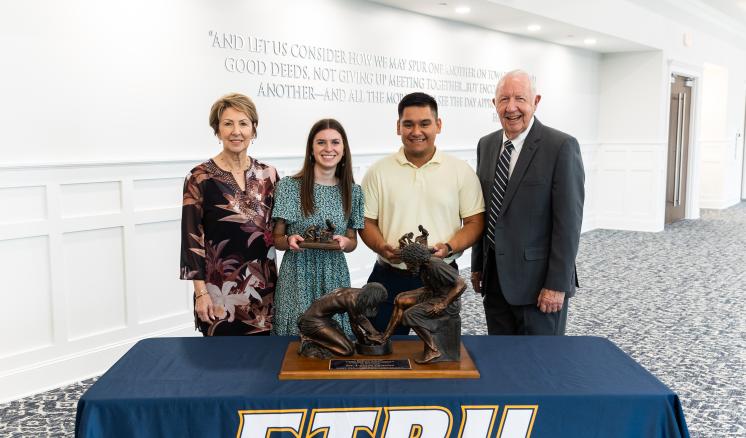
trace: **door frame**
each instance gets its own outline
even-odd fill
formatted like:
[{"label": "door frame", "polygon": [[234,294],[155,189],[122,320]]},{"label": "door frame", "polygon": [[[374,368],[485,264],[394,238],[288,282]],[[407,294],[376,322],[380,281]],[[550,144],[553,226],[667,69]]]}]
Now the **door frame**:
[{"label": "door frame", "polygon": [[694,80],[691,99],[688,154],[687,171],[688,176],[685,196],[686,202],[684,219],[696,219],[700,218],[699,197],[699,173],[700,169],[699,162],[700,157],[699,150],[699,137],[700,115],[698,109],[703,68],[698,66],[675,60],[669,58],[665,81],[665,97],[662,101],[665,105],[665,147],[663,153],[663,161],[665,165],[662,170],[664,185],[663,198],[660,204],[664,210],[662,221],[665,222],[666,189],[665,191],[666,178],[665,178],[668,167],[667,151],[670,116],[671,75],[685,76]]},{"label": "door frame", "polygon": [[[740,134],[742,171],[741,178],[741,188],[740,197],[741,201],[746,200],[746,93],[744,93],[744,112],[742,125],[739,130]],[[746,79],[744,83],[746,86]]]}]

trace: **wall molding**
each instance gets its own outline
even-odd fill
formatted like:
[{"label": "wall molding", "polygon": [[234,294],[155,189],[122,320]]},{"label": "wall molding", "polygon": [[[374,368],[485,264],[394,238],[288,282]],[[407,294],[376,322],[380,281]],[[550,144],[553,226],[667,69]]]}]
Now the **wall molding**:
[{"label": "wall molding", "polygon": [[[17,164],[0,166],[0,202],[18,207],[19,212],[8,221],[0,217],[0,263],[22,273],[27,260],[44,262],[42,272],[34,272],[40,281],[30,296],[49,311],[31,322],[21,319],[12,324],[29,324],[34,328],[27,342],[0,346],[0,403],[99,374],[106,369],[139,339],[162,335],[188,336],[197,334],[193,331],[189,282],[178,281],[178,240],[182,183],[187,171],[205,158],[160,160]],[[586,204],[582,232],[603,228],[656,232],[663,229],[663,200],[666,141],[624,141],[611,139],[607,142],[581,143],[586,175]],[[352,283],[357,286],[364,284],[375,262],[375,254],[361,244],[356,251],[347,255]],[[302,155],[256,157],[275,166],[282,176],[293,173],[302,161]],[[355,176],[358,183],[373,162],[397,150],[393,149],[376,153],[355,153]],[[113,315],[112,321],[92,315],[90,327],[79,322],[81,315],[88,315],[87,306],[100,307]],[[476,166],[475,147],[443,150]],[[24,281],[11,279],[12,283],[0,293],[11,300],[10,291],[29,287]],[[83,266],[90,263],[96,267],[93,276],[106,281],[86,283],[87,272]],[[470,267],[470,252],[466,251],[458,261],[461,268]],[[703,207],[725,208],[721,200],[703,201]],[[635,197],[635,190],[642,190],[646,198]],[[634,162],[642,153],[651,159]],[[0,321],[0,328],[10,332],[15,326],[3,326]],[[92,250],[104,251],[94,257],[87,253]]]}]

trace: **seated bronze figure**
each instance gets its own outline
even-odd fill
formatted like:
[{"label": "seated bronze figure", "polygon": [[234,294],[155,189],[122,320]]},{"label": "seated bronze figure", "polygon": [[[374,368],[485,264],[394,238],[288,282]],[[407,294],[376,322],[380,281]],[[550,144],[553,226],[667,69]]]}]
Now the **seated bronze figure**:
[{"label": "seated bronze figure", "polygon": [[351,327],[359,345],[376,345],[385,344],[381,334],[373,327],[368,318],[376,315],[378,305],[386,299],[387,295],[385,287],[378,283],[368,283],[362,288],[338,288],[314,301],[308,309],[299,317],[297,322],[301,338],[298,354],[306,357],[321,358],[328,358],[333,355],[342,356],[349,356],[355,353],[355,343],[347,337],[337,322],[331,318],[336,314],[348,313]]},{"label": "seated bronze figure", "polygon": [[466,284],[456,269],[445,263],[442,259],[431,256],[431,252],[425,245],[414,243],[404,247],[401,251],[401,257],[412,273],[419,273],[425,287],[400,293],[395,297],[393,314],[382,339],[388,339],[399,324],[411,327],[424,343],[423,357],[414,360],[418,363],[425,363],[445,361],[458,361],[460,357],[460,339],[461,333],[460,302],[459,298],[466,288]]},{"label": "seated bronze figure", "polygon": [[418,243],[427,247],[428,247],[428,240],[429,232],[421,225],[419,225],[418,228],[421,234],[417,237],[415,239],[415,243]]}]

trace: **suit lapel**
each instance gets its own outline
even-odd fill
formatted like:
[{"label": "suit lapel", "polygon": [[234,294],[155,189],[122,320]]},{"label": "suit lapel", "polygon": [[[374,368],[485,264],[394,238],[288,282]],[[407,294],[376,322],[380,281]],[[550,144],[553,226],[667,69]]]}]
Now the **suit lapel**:
[{"label": "suit lapel", "polygon": [[[484,177],[494,182],[495,173],[498,159],[500,153],[501,145],[501,140],[503,136],[502,130],[499,130],[496,135],[493,142],[489,145],[489,150],[485,153],[487,160],[486,167],[484,167],[485,171]],[[491,191],[491,185],[490,188]]]},{"label": "suit lapel", "polygon": [[535,118],[533,125],[525,140],[519,156],[508,183],[504,200],[501,209],[501,217],[508,208],[522,180],[535,153],[539,146],[541,139],[541,133],[543,125]]}]

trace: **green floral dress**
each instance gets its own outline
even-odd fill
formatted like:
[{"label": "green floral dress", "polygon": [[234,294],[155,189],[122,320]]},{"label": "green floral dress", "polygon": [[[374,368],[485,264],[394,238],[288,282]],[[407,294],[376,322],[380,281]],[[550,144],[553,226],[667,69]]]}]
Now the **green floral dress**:
[{"label": "green floral dress", "polygon": [[[279,335],[298,335],[297,319],[310,305],[317,298],[337,288],[350,286],[350,279],[348,267],[344,254],[340,251],[333,251],[314,249],[305,249],[301,252],[285,251],[282,261],[274,297],[275,311],[272,333]],[[326,219],[331,220],[335,227],[335,234],[343,234],[348,229],[360,229],[364,228],[363,211],[363,198],[361,186],[353,184],[351,214],[349,219],[345,219],[339,187],[315,184],[314,191],[315,212],[309,217],[303,216],[300,200],[300,180],[293,177],[285,177],[277,184],[275,194],[275,203],[272,215],[274,219],[284,219],[286,223],[286,235],[301,234],[310,226],[315,225],[321,229],[326,228]],[[348,334],[352,334],[346,315],[334,317]]]}]

